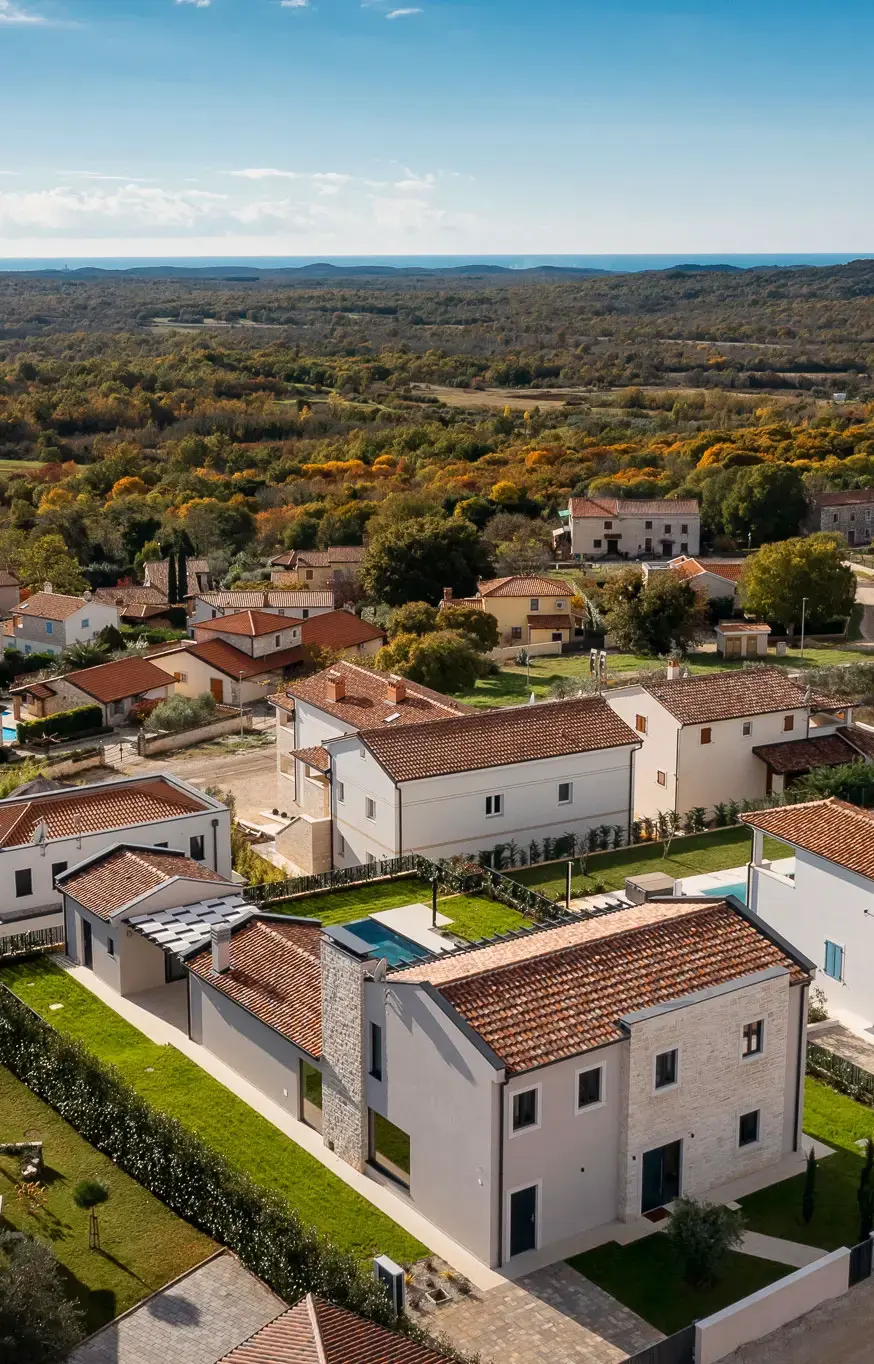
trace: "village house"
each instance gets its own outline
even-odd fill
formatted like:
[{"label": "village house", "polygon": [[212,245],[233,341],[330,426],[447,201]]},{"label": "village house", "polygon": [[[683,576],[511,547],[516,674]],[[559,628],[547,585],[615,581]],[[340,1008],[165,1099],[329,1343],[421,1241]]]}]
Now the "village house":
[{"label": "village house", "polygon": [[365,553],[364,546],[343,546],[320,550],[291,550],[282,553],[270,560],[271,577],[278,585],[295,580],[315,590],[341,589],[355,583],[360,575],[363,565]]},{"label": "village house", "polygon": [[700,545],[700,510],[698,501],[661,499],[633,500],[599,497],[572,497],[569,502],[567,532],[573,559],[588,560],[609,557],[639,559],[645,556],[672,559],[679,555],[697,556]]},{"label": "village house", "polygon": [[100,602],[117,608],[120,622],[126,625],[141,625],[146,623],[159,627],[171,625],[168,613],[171,609],[165,594],[154,587],[125,584],[110,588],[99,588],[94,591],[94,599]]},{"label": "village house", "polygon": [[0,616],[9,616],[18,605],[21,597],[21,582],[15,573],[5,570],[0,570]]},{"label": "village house", "polygon": [[[682,678],[679,665],[669,667],[667,680],[635,684],[609,691],[608,703],[636,732],[642,742],[634,770],[634,811],[637,818],[652,817],[664,810],[684,814],[699,807],[712,814],[715,805],[731,801],[756,800],[783,789],[784,772],[794,771],[797,776],[813,767],[847,761],[856,735],[860,746],[868,743],[867,733],[851,725],[853,708],[829,698],[812,696],[782,669],[761,667]],[[839,738],[838,751],[827,740]]]},{"label": "village house", "polygon": [[804,528],[808,533],[821,532],[833,532],[844,536],[850,546],[868,546],[874,539],[874,488],[861,488],[819,493],[812,498],[804,523]]},{"label": "village house", "polygon": [[189,598],[189,629],[223,615],[235,614],[247,610],[267,611],[298,620],[303,620],[333,611],[335,607],[334,591],[287,590],[273,590],[267,592],[218,591],[195,595]]},{"label": "village house", "polygon": [[0,908],[0,934],[19,933],[35,928],[53,928],[60,923],[61,897],[54,880],[70,867],[122,840],[174,848],[229,879],[231,873],[230,816],[226,807],[170,773],[115,779],[92,785],[11,796],[0,801],[0,883],[6,888]]},{"label": "village house", "polygon": [[301,645],[301,624],[271,612],[245,610],[205,621],[194,626],[194,639],[182,641],[151,653],[150,658],[172,675],[177,694],[193,697],[209,692],[217,703],[235,705],[250,704],[264,698],[268,689],[277,685],[289,671],[301,668],[307,660]]},{"label": "village house", "polygon": [[44,718],[62,711],[94,704],[100,704],[104,726],[117,726],[126,722],[133,707],[142,701],[161,701],[166,699],[174,689],[174,679],[148,659],[136,656],[38,681],[31,680],[11,689],[15,720]]},{"label": "village house", "polygon": [[51,583],[46,583],[42,592],[35,593],[15,608],[11,621],[6,622],[4,632],[4,647],[6,651],[15,650],[25,654],[38,653],[59,654],[75,643],[88,643],[108,627],[119,628],[119,614],[116,607],[96,600],[88,590],[80,596],[53,592]]},{"label": "village house", "polygon": [[[874,1025],[874,957],[869,920],[874,913],[874,812],[833,798],[754,812],[741,816],[753,833],[748,898],[750,909],[770,930],[785,935],[818,966],[817,986],[825,992],[830,1013],[848,1019],[857,1029],[870,1030]],[[776,860],[765,855],[765,838],[778,839],[792,856],[781,855]]]},{"label": "village house", "polygon": [[583,633],[581,615],[572,608],[573,586],[565,580],[548,578],[539,574],[509,576],[479,583],[476,595],[468,598],[454,598],[450,588],[445,588],[440,609],[460,607],[482,610],[495,618],[499,631],[499,647],[520,644],[567,643]]},{"label": "village house", "polygon": [[354,614],[351,610],[343,609],[316,615],[302,622],[300,628],[301,643],[310,658],[322,654],[326,654],[353,660],[357,657],[373,657],[385,643],[385,632]]},{"label": "village house", "polygon": [[[212,585],[212,579],[208,559],[193,557],[186,560],[187,595],[208,591]],[[169,560],[160,560],[143,563],[144,585],[156,589],[167,601],[169,596]]]},{"label": "village house", "polygon": [[645,579],[655,572],[670,571],[690,583],[694,590],[709,601],[730,600],[734,610],[739,604],[739,591],[745,560],[698,559],[684,554],[665,563],[642,564]]}]

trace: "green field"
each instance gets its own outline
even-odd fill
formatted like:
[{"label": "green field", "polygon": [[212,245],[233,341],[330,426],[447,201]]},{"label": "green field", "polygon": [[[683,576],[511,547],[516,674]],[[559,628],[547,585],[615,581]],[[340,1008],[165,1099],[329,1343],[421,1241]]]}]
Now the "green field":
[{"label": "green field", "polygon": [[[406,878],[291,900],[265,906],[267,912],[317,918],[325,925],[349,923],[377,912],[419,903],[430,906],[432,899],[431,884],[414,878]],[[483,896],[467,895],[443,895],[438,898],[439,912],[452,920],[443,930],[469,941],[477,940],[523,927],[528,921],[517,910]]]},{"label": "green field", "polygon": [[[45,1167],[39,1204],[30,1203],[19,1194],[20,1159],[0,1155],[0,1192],[3,1196],[3,1230],[14,1229],[49,1243],[60,1263],[68,1293],[82,1305],[85,1329],[89,1334],[207,1257],[216,1249],[215,1243],[183,1221],[86,1142],[65,1121],[4,1068],[0,1066],[0,1142],[42,1141]],[[73,1204],[72,1190],[84,1178],[97,1178],[109,1186],[110,1200],[99,1212],[101,1250],[88,1249],[88,1215]]]}]

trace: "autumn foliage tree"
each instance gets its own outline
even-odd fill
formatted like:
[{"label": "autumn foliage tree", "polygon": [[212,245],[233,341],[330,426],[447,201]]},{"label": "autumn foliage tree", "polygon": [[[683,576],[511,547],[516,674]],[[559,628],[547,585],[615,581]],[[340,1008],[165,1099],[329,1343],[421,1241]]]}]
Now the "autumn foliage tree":
[{"label": "autumn foliage tree", "polygon": [[707,626],[706,606],[687,581],[668,571],[653,572],[645,579],[640,570],[630,567],[611,575],[601,593],[599,604],[607,630],[621,649],[653,656],[664,655],[674,648],[684,652]]},{"label": "autumn foliage tree", "polygon": [[763,546],[746,564],[742,582],[742,600],[746,612],[764,620],[781,623],[789,635],[793,634],[801,618],[804,599],[807,623],[828,623],[848,616],[855,600],[856,582],[852,570],[843,562],[844,550],[839,537],[824,532]]}]

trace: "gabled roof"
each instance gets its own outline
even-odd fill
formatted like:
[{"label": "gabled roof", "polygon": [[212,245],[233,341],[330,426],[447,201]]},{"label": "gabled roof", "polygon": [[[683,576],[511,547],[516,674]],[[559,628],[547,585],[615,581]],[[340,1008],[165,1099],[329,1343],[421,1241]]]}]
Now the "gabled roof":
[{"label": "gabled roof", "polygon": [[600,696],[495,709],[399,730],[391,726],[361,729],[360,739],[394,780],[402,782],[622,746],[640,746],[641,739]]},{"label": "gabled roof", "polygon": [[366,552],[363,546],[330,547],[325,550],[289,550],[271,559],[271,566],[281,567],[299,565],[307,567],[329,567],[335,564],[341,565],[362,563]]},{"label": "gabled roof", "polygon": [[478,586],[480,597],[550,597],[565,598],[573,595],[573,586],[565,580],[549,578],[539,575],[517,575],[479,582]]},{"label": "gabled roof", "polygon": [[753,667],[745,669],[653,682],[641,683],[642,687],[682,724],[696,724],[785,710],[807,708],[806,691],[791,680],[782,668]]},{"label": "gabled roof", "polygon": [[[147,585],[157,588],[166,596],[169,586],[169,560],[145,562],[144,567],[144,575]],[[209,561],[205,558],[187,558],[187,585],[190,593],[192,589],[197,590],[197,579],[201,576],[210,576]]]},{"label": "gabled roof", "polygon": [[775,967],[785,969],[795,982],[807,979],[807,969],[740,912],[722,900],[681,898],[648,903],[494,943],[471,951],[450,952],[435,960],[389,973],[391,981],[427,982],[434,987],[514,1073],[559,1061],[618,1040],[627,1034],[621,1020],[635,1013]]},{"label": "gabled roof", "polygon": [[[287,688],[288,696],[307,702],[347,723],[351,730],[376,727],[392,717],[391,726],[416,724],[469,713],[470,708],[422,685],[406,681],[406,695],[401,702],[393,702],[389,696],[390,675],[361,667],[341,659],[330,668],[305,678],[296,679]],[[340,700],[334,701],[329,698],[328,686],[330,675],[340,675],[345,683],[346,695]],[[284,697],[270,698],[281,707]]]},{"label": "gabled roof", "polygon": [[278,1317],[220,1360],[217,1364],[447,1364],[446,1356],[434,1349],[308,1294],[297,1305]]},{"label": "gabled roof", "polygon": [[874,879],[874,812],[834,798],[785,806],[740,815],[742,821],[784,842],[794,845],[870,879]]},{"label": "gabled roof", "polygon": [[191,971],[311,1055],[319,1056],[321,1052],[321,926],[318,920],[304,923],[279,916],[267,917],[259,916],[250,919],[233,933],[230,948],[230,970],[220,974],[213,972],[209,947],[187,961]]},{"label": "gabled roof", "polygon": [[119,610],[133,606],[155,606],[168,608],[167,595],[154,586],[138,585],[122,585],[113,587],[94,589],[94,598],[104,604],[111,605],[120,605]]},{"label": "gabled roof", "polygon": [[693,558],[684,557],[681,561],[671,562],[668,566],[672,571],[683,577],[692,578],[706,574],[711,574],[735,583],[739,582],[742,576],[746,561],[740,560],[731,561],[725,560],[701,560]]},{"label": "gabled roof", "polygon": [[57,593],[36,592],[15,608],[15,615],[25,614],[32,617],[54,621],[63,621],[88,605],[84,597]]},{"label": "gabled roof", "polygon": [[67,674],[64,680],[103,704],[118,701],[172,684],[173,677],[143,657],[127,658]]},{"label": "gabled roof", "polygon": [[301,646],[295,646],[257,657],[252,657],[222,639],[200,641],[185,641],[150,657],[166,661],[163,665],[168,671],[179,671],[178,661],[188,655],[200,660],[217,671],[235,680],[264,676],[304,662],[306,656]]},{"label": "gabled roof", "polygon": [[251,638],[255,638],[290,630],[296,628],[296,623],[278,614],[249,609],[197,623],[196,629]]},{"label": "gabled roof", "polygon": [[832,734],[816,737],[803,738],[752,747],[752,752],[765,763],[773,772],[786,775],[801,775],[818,768],[841,765],[859,760],[860,754],[842,735],[840,730]]},{"label": "gabled roof", "polygon": [[57,880],[62,889],[99,917],[108,920],[112,915],[132,902],[174,879],[218,883],[231,889],[232,884],[207,867],[182,854],[169,849],[124,844],[114,846],[63,873]]},{"label": "gabled roof", "polygon": [[815,505],[822,507],[850,505],[860,505],[874,502],[874,488],[854,489],[826,492],[815,495],[814,500]]},{"label": "gabled roof", "polygon": [[56,839],[141,825],[215,807],[207,798],[199,799],[194,795],[173,785],[164,776],[145,779],[116,780],[22,800],[11,798],[0,801],[0,848],[19,846],[29,843],[41,823],[45,823],[48,839]]},{"label": "gabled roof", "polygon": [[605,497],[590,498],[584,497],[571,497],[569,504],[570,516],[578,519],[592,517],[598,518],[627,515],[636,517],[645,516],[699,516],[699,503],[692,499],[621,499]]},{"label": "gabled roof", "polygon": [[10,571],[4,570],[0,570],[0,587],[20,586],[20,580],[16,574]]},{"label": "gabled roof", "polygon": [[330,590],[315,591],[305,590],[296,591],[271,590],[267,591],[212,591],[192,594],[195,601],[201,601],[213,609],[232,608],[236,610],[282,608],[318,609],[334,607],[334,593]]},{"label": "gabled roof", "polygon": [[300,623],[302,645],[334,649],[347,648],[376,640],[383,641],[386,635],[380,628],[367,622],[347,610],[338,610],[312,617]]}]

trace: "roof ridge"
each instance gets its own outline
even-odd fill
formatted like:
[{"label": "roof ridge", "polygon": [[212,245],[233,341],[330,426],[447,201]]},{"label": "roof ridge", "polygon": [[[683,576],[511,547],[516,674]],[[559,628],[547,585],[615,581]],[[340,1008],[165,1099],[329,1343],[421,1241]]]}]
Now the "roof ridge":
[{"label": "roof ridge", "polygon": [[318,1356],[319,1364],[328,1364],[321,1335],[321,1327],[318,1319],[317,1302],[314,1296],[311,1292],[306,1295],[305,1303],[313,1330],[313,1340]]}]

